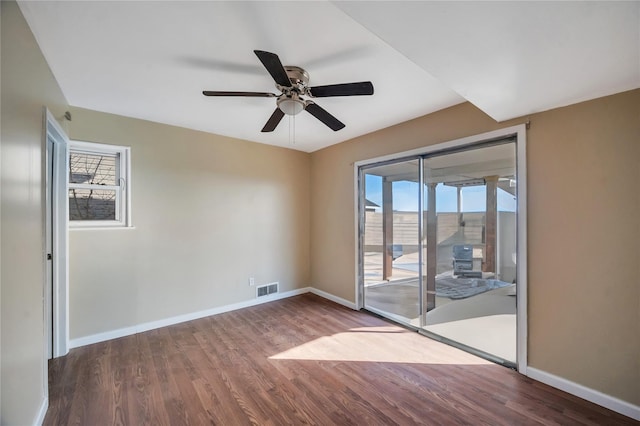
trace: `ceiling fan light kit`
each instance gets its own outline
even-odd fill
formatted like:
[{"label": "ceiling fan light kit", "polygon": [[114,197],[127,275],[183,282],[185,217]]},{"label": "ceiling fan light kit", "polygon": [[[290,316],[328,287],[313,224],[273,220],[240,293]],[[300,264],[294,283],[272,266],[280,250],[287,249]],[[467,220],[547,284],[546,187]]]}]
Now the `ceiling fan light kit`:
[{"label": "ceiling fan light kit", "polygon": [[296,115],[302,111],[306,106],[304,101],[300,99],[298,95],[294,93],[290,96],[281,95],[276,101],[277,105],[285,114],[290,115]]},{"label": "ceiling fan light kit", "polygon": [[258,50],[253,51],[276,83],[276,88],[282,93],[278,95],[266,92],[203,91],[204,96],[267,97],[276,97],[276,108],[261,131],[272,133],[285,115],[294,116],[305,110],[334,131],[342,129],[345,125],[328,112],[312,101],[301,97],[327,97],[373,95],[374,89],[370,81],[309,87],[309,73],[298,66],[283,66],[278,56],[274,53]]}]

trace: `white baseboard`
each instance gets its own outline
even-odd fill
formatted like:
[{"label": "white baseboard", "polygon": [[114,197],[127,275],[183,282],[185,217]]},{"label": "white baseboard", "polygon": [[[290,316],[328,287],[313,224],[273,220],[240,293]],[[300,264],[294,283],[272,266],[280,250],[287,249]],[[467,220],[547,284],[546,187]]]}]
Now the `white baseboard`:
[{"label": "white baseboard", "polygon": [[640,406],[635,405],[617,398],[568,380],[529,366],[527,369],[527,376],[531,378],[594,403],[634,419],[640,421]]},{"label": "white baseboard", "polygon": [[49,403],[48,397],[44,397],[40,407],[33,422],[33,426],[41,426],[44,421],[48,409]]},{"label": "white baseboard", "polygon": [[285,292],[270,295],[237,303],[195,312],[176,316],[160,320],[139,324],[137,325],[81,337],[70,340],[69,347],[74,348],[101,342],[155,329],[177,324],[218,314],[232,311],[265,303],[290,297],[310,292],[310,287],[306,287]]},{"label": "white baseboard", "polygon": [[318,289],[311,287],[308,290],[312,293],[329,300],[354,310],[357,310],[356,304],[345,299],[339,297]]}]

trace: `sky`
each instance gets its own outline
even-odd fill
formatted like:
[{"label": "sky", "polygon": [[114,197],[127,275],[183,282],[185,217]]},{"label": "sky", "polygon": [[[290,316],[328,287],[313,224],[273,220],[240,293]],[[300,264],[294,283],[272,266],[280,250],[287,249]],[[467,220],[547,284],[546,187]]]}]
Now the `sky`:
[{"label": "sky", "polygon": [[[419,184],[415,182],[401,181],[393,183],[393,210],[402,211],[418,211],[418,198]],[[485,186],[462,187],[462,212],[484,212],[486,208],[486,195]],[[436,212],[457,212],[457,188],[439,184],[436,188]],[[382,207],[382,177],[366,174],[366,198]],[[498,211],[505,211],[516,212],[516,198],[498,187],[497,196],[497,203]]]}]

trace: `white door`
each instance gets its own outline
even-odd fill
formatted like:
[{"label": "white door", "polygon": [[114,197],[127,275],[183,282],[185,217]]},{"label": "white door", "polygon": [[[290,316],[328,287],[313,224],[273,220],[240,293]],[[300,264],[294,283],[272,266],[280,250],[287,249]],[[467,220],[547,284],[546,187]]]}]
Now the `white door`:
[{"label": "white door", "polygon": [[47,133],[46,144],[46,189],[45,196],[46,200],[45,221],[45,245],[46,278],[45,299],[44,307],[45,317],[45,327],[46,349],[47,359],[53,358],[53,221],[52,201],[53,189],[53,178],[54,143]]},{"label": "white door", "polygon": [[46,147],[45,204],[45,247],[46,279],[44,297],[46,352],[47,358],[63,356],[68,352],[68,234],[67,220],[68,216],[67,190],[68,150],[68,138],[51,113],[45,109],[44,118],[44,124]]}]

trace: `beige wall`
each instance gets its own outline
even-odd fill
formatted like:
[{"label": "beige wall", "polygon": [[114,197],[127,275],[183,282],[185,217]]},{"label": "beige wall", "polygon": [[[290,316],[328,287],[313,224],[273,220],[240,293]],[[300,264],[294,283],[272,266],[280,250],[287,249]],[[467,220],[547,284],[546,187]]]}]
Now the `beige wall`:
[{"label": "beige wall", "polygon": [[1,189],[1,312],[0,357],[1,399],[0,424],[28,425],[33,423],[44,400],[47,385],[43,320],[44,251],[43,238],[43,177],[42,107],[47,106],[57,118],[64,114],[67,104],[15,2],[1,1]]},{"label": "beige wall", "polygon": [[530,118],[533,125],[527,133],[528,203],[529,365],[640,406],[640,257],[639,253],[640,229],[638,214],[640,208],[640,89],[498,124],[469,103],[463,104],[315,152],[311,156],[312,219],[311,238],[312,283],[315,287],[351,301],[355,301],[354,187],[353,162],[447,141],[521,123]]},{"label": "beige wall", "polygon": [[255,277],[257,285],[278,281],[282,292],[309,286],[310,277],[309,254],[309,177],[310,159],[307,153],[243,141],[136,119],[72,108],[71,139],[130,146],[132,162],[132,213],[134,229],[106,230],[70,230],[70,335],[73,339],[253,299],[256,289],[248,285],[249,276]]}]

